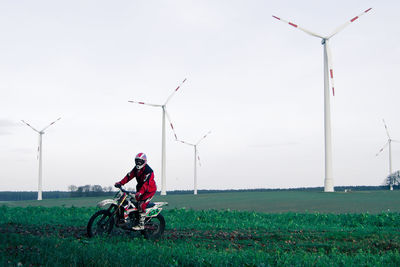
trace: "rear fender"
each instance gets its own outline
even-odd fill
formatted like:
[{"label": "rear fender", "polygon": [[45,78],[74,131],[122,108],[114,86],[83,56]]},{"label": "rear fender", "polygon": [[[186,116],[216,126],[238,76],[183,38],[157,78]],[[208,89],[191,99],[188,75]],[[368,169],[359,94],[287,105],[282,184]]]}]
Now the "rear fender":
[{"label": "rear fender", "polygon": [[162,210],[162,208],[155,206],[151,208],[146,210],[146,215],[144,216],[149,217],[156,217]]},{"label": "rear fender", "polygon": [[156,208],[157,207],[158,208],[162,206],[168,206],[168,202],[154,202]]}]

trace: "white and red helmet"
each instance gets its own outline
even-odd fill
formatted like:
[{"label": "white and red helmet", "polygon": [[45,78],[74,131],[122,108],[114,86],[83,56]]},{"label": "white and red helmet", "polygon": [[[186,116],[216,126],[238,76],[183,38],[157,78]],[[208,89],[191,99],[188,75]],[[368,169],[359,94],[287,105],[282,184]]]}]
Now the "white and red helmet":
[{"label": "white and red helmet", "polygon": [[143,153],[138,153],[135,158],[135,160],[136,168],[139,169],[143,168],[147,163],[147,156]]}]

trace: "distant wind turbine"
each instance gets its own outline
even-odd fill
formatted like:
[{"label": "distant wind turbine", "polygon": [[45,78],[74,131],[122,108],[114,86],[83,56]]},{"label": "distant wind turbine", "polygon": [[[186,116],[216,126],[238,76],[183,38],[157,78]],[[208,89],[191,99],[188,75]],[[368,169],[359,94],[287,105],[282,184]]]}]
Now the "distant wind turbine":
[{"label": "distant wind turbine", "polygon": [[28,123],[23,120],[21,121],[25,124],[39,134],[38,156],[39,163],[38,186],[38,196],[37,200],[42,200],[42,136],[45,132],[44,131],[51,126],[56,122],[61,119],[61,117],[51,123],[40,131],[37,130]]},{"label": "distant wind turbine", "polygon": [[333,33],[327,36],[323,36],[312,32],[293,23],[275,16],[272,17],[288,24],[310,35],[321,39],[324,51],[324,119],[325,141],[325,169],[324,192],[334,192],[334,186],[332,170],[332,155],[331,132],[331,125],[330,104],[329,83],[329,79],[331,84],[333,96],[334,96],[334,90],[333,73],[331,52],[329,46],[329,41],[331,37],[332,37],[342,30],[347,26],[356,20],[361,16],[370,11],[373,8],[369,8],[359,15],[346,22],[346,23],[337,28]]},{"label": "distant wind turbine", "polygon": [[127,102],[133,103],[151,106],[156,107],[161,107],[162,109],[162,154],[161,175],[161,195],[166,195],[166,149],[165,130],[165,118],[166,116],[174,133],[175,139],[176,140],[177,140],[177,136],[175,132],[174,128],[169,115],[167,111],[166,106],[167,104],[175,93],[179,90],[182,85],[186,80],[186,77],[180,84],[168,98],[164,104],[153,104],[141,102],[133,101],[131,100]]},{"label": "distant wind turbine", "polygon": [[202,137],[199,141],[194,144],[186,142],[181,140],[176,140],[187,145],[193,146],[194,148],[194,195],[197,195],[197,159],[201,167],[200,161],[200,157],[198,155],[198,151],[197,147],[201,141],[208,137],[206,136],[212,132],[210,131]]},{"label": "distant wind turbine", "polygon": [[[389,147],[389,177],[392,173],[392,154],[391,143],[394,142],[399,142],[399,141],[391,139],[387,126],[384,119],[383,120],[383,121],[387,136],[388,136],[388,140],[385,144],[379,151],[376,155],[377,157],[388,145]],[[393,190],[393,182],[391,179],[390,184],[390,190]]]}]

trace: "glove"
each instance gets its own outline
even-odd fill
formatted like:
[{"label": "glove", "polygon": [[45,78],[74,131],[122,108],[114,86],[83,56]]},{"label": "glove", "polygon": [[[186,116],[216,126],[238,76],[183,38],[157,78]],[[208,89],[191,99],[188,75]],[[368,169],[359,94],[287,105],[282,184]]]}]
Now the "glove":
[{"label": "glove", "polygon": [[135,198],[137,202],[138,201],[140,200],[140,197],[142,194],[138,192],[135,194]]},{"label": "glove", "polygon": [[119,188],[121,188],[122,185],[118,182],[114,184],[114,187]]}]

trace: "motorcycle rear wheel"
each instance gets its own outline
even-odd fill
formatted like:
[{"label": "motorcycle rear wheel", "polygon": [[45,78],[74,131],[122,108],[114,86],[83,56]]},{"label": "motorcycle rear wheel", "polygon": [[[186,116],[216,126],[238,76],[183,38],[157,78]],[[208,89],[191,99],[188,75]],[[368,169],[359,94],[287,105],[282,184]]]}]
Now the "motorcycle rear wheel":
[{"label": "motorcycle rear wheel", "polygon": [[110,211],[106,210],[100,210],[95,213],[90,219],[87,226],[87,235],[90,237],[98,236],[108,234],[110,234],[113,228],[114,222],[113,218],[111,218],[112,215]]},{"label": "motorcycle rear wheel", "polygon": [[155,239],[159,239],[162,235],[165,229],[165,221],[164,217],[160,214],[159,214],[155,217],[151,218],[151,221],[145,224],[145,230],[142,230],[141,232],[144,237],[144,238],[153,240]]}]

